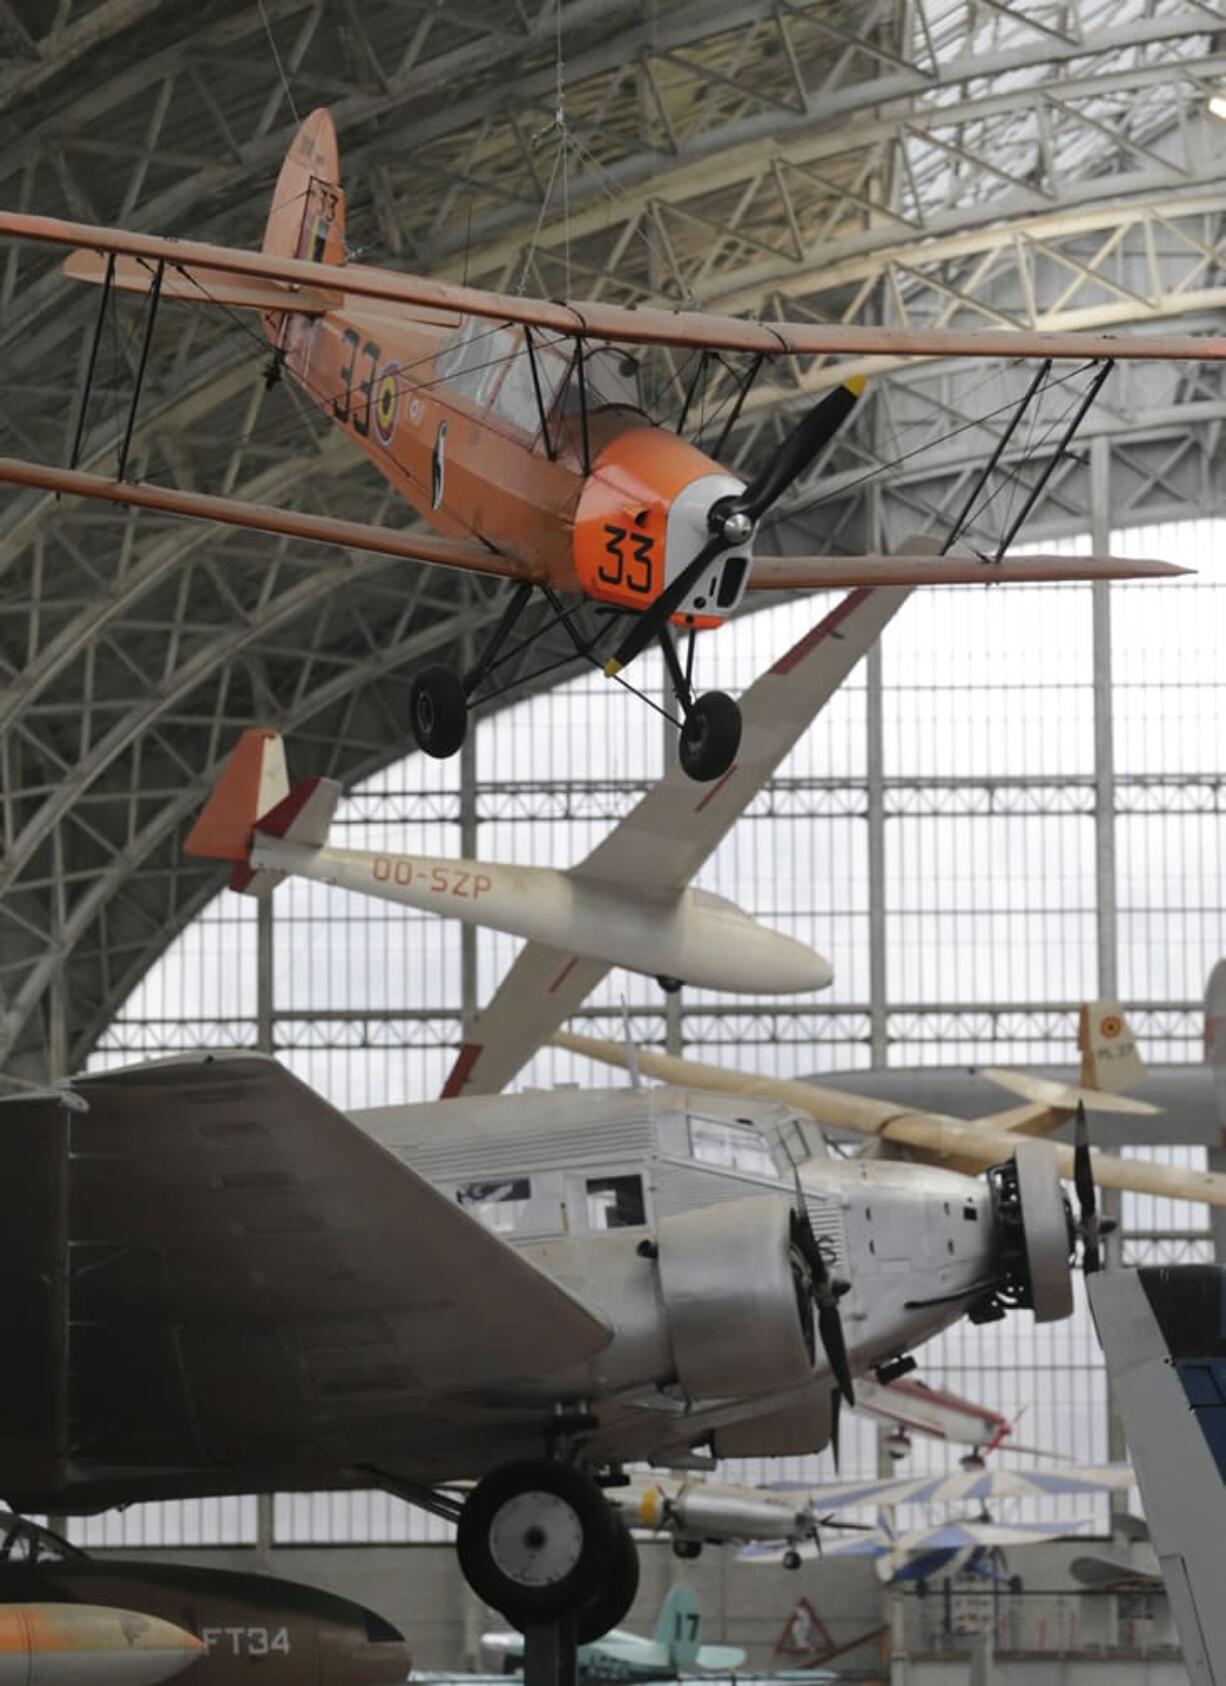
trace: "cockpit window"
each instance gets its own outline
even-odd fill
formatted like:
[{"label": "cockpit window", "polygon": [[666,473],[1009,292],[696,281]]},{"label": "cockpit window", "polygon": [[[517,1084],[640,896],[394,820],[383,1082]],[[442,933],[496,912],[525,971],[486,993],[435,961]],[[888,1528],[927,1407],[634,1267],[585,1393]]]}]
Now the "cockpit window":
[{"label": "cockpit window", "polygon": [[586,1179],[588,1229],[593,1231],[642,1226],[647,1222],[642,1178],[637,1175],[617,1175]]},{"label": "cockpit window", "polygon": [[692,1157],[699,1163],[762,1176],[776,1176],[778,1171],[768,1145],[752,1126],[690,1116],[690,1140]]},{"label": "cockpit window", "polygon": [[519,1225],[531,1200],[531,1179],[516,1177],[462,1184],[456,1190],[456,1202],[489,1228],[499,1233],[513,1233]]}]

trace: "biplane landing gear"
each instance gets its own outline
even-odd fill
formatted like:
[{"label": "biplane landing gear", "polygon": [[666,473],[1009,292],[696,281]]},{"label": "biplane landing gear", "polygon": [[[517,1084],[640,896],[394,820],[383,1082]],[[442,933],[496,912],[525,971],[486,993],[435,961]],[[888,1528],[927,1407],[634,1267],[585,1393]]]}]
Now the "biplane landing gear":
[{"label": "biplane landing gear", "polygon": [[584,1643],[616,1625],[632,1604],[638,1584],[638,1557],[632,1539],[593,1480],[574,1466],[550,1459],[526,1459],[500,1467],[484,1478],[470,1494],[459,1517],[456,1547],[461,1568],[475,1594],[524,1631],[565,1619],[574,1623],[576,1643]]},{"label": "biplane landing gear", "polygon": [[410,697],[410,722],[413,735],[420,749],[435,758],[444,759],[451,757],[461,748],[467,734],[468,704],[463,681],[453,669],[440,664],[434,664],[422,670],[412,686]]},{"label": "biplane landing gear", "polygon": [[685,718],[680,733],[679,758],[682,769],[694,781],[707,782],[721,777],[733,765],[740,743],[743,722],[738,704],[725,693],[714,691],[695,698]]}]

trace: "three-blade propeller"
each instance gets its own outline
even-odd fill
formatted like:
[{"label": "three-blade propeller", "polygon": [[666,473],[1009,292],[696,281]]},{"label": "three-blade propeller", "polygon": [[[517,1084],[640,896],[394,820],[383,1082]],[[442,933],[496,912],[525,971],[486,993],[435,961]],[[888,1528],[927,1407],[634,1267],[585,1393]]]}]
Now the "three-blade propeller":
[{"label": "three-blade propeller", "polygon": [[725,549],[748,543],[759,520],[831,441],[852,410],[864,384],[863,377],[852,377],[828,393],[814,406],[742,492],[716,500],[708,513],[709,536],[694,558],[641,614],[634,619],[606,667],[605,673],[612,676],[631,662],[666,626],[694,590],[710,562]]}]

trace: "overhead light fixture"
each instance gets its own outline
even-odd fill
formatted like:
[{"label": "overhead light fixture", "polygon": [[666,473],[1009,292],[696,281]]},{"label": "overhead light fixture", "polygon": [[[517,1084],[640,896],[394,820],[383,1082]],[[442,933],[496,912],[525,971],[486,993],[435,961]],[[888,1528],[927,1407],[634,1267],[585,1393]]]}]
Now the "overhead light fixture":
[{"label": "overhead light fixture", "polygon": [[1211,95],[1207,102],[1207,108],[1210,114],[1219,119],[1226,121],[1226,88]]}]

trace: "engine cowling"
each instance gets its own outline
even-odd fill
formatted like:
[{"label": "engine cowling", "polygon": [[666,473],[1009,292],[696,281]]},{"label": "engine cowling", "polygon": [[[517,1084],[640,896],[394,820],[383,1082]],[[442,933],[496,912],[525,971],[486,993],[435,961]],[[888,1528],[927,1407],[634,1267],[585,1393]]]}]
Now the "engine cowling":
[{"label": "engine cowling", "polygon": [[798,1271],[791,1240],[791,1203],[782,1195],[768,1194],[666,1216],[658,1226],[658,1273],[675,1373],[690,1400],[766,1395],[804,1383],[813,1373],[812,1327],[805,1279]]},{"label": "engine cowling", "polygon": [[[988,1171],[1000,1257],[1000,1277],[988,1309],[995,1305],[1033,1309],[1036,1322],[1060,1320],[1071,1315],[1073,1307],[1071,1259],[1074,1232],[1071,1211],[1061,1186],[1056,1152],[1051,1142],[1037,1139],[1020,1141],[1013,1159]],[[972,1320],[985,1320],[972,1311]]]}]

